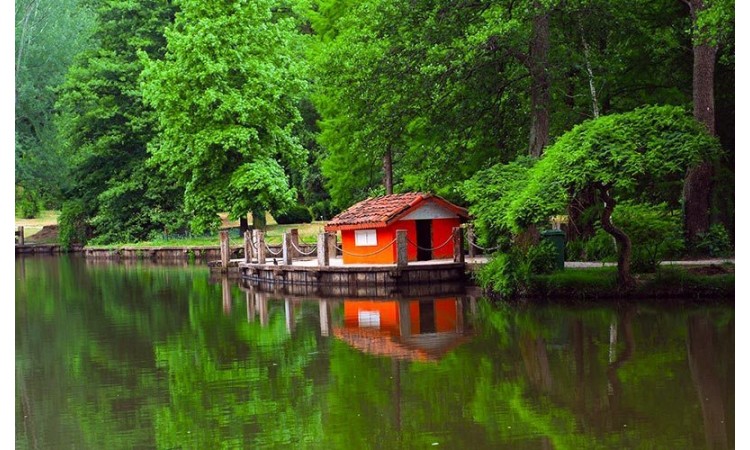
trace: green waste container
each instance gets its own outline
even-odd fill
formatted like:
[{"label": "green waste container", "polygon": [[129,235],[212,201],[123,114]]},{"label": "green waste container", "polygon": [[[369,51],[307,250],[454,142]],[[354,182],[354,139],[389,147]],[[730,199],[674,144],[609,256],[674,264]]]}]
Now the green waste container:
[{"label": "green waste container", "polygon": [[557,270],[561,270],[564,269],[565,255],[565,233],[560,230],[546,230],[541,233],[542,238],[551,242],[554,246],[556,250],[556,263],[555,265]]}]

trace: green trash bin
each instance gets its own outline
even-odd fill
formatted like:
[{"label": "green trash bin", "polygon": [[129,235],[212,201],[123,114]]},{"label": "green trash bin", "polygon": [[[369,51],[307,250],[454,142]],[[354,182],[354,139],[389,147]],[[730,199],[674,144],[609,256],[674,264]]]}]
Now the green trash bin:
[{"label": "green trash bin", "polygon": [[565,233],[560,230],[546,230],[541,233],[542,238],[551,242],[554,246],[556,250],[556,262],[555,266],[558,271],[564,269],[565,255]]}]

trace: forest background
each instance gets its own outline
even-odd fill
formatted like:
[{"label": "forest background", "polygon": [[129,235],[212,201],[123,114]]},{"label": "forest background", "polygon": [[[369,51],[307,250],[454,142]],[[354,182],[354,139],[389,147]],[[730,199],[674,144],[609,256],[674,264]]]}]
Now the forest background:
[{"label": "forest background", "polygon": [[[710,162],[689,167],[694,190],[683,189],[686,172],[664,177],[645,176],[619,193],[622,199],[683,223],[688,243],[698,245],[715,224],[734,241],[735,107],[734,82],[734,1],[672,0],[624,2],[620,0],[409,2],[327,0],[323,1],[198,2],[190,1],[21,0],[15,4],[15,208],[18,215],[33,215],[41,209],[60,209],[61,238],[65,242],[133,242],[164,234],[212,232],[219,225],[218,212],[228,212],[235,218],[288,214],[302,207],[321,220],[368,196],[412,190],[430,191],[472,209],[486,245],[496,244],[508,230],[501,215],[507,206],[507,170],[525,171],[566,133],[580,132],[576,125],[654,105],[671,105],[677,108],[649,109],[667,119],[668,128],[681,120],[676,110],[704,125],[709,135],[717,136],[720,150]],[[594,193],[579,188],[560,212],[569,214],[568,241],[594,240],[603,203]],[[702,102],[710,102],[713,114],[702,114]],[[641,168],[621,167],[623,178]],[[670,157],[661,155],[661,167],[670,165]],[[646,123],[658,122],[652,115],[644,114]]]}]

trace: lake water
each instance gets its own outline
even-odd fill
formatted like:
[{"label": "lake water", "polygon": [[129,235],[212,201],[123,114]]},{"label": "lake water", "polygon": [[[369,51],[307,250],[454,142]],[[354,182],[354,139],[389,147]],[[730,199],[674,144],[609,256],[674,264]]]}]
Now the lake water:
[{"label": "lake water", "polygon": [[15,309],[16,319],[16,447],[23,449],[164,449],[277,448],[366,449],[372,448],[521,449],[725,449],[734,447],[734,309],[730,307],[694,308],[661,308],[643,304],[623,307],[607,304],[583,307],[498,305],[476,297],[444,295],[410,299],[294,298],[245,290],[236,282],[212,281],[205,266],[162,266],[144,263],[92,263],[78,257],[16,257]]}]

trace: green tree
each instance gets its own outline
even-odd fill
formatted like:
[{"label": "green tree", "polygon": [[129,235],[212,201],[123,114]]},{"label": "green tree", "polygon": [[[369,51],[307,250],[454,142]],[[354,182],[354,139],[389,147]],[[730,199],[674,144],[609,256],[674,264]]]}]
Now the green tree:
[{"label": "green tree", "polygon": [[167,51],[164,58],[149,60],[144,55],[143,92],[146,99],[158,112],[158,136],[150,145],[151,161],[180,185],[185,186],[185,208],[191,219],[191,227],[197,231],[218,228],[219,222],[218,211],[229,211],[232,217],[246,217],[248,212],[258,215],[267,210],[280,209],[294,200],[284,168],[304,163],[305,155],[292,130],[300,118],[298,102],[305,88],[304,62],[299,56],[302,37],[297,30],[295,20],[273,1],[250,2],[245,0],[221,4],[186,0],[180,2],[181,10],[172,26],[166,31]]},{"label": "green tree", "polygon": [[146,239],[151,232],[180,228],[181,191],[163,181],[157,171],[144,165],[147,158],[146,144],[152,139],[155,122],[154,112],[143,103],[138,83],[142,65],[137,55],[138,50],[156,56],[164,51],[163,29],[172,19],[174,8],[165,3],[154,0],[135,2],[102,1],[95,2],[97,18],[95,34],[96,47],[80,55],[69,71],[57,104],[59,112],[58,125],[66,146],[65,152],[73,162],[71,186],[67,193],[63,211],[76,210],[62,217],[71,217],[72,221],[61,220],[62,233],[69,236],[82,235],[78,232],[64,230],[88,225],[100,243]]},{"label": "green tree", "polygon": [[49,207],[59,207],[68,174],[68,166],[53,119],[53,107],[58,95],[57,89],[64,80],[66,71],[78,53],[90,47],[94,15],[88,4],[80,0],[20,0],[15,3],[15,170],[16,187],[23,191],[26,199],[33,198],[34,203],[44,203]]},{"label": "green tree", "polygon": [[571,198],[585,189],[594,189],[603,205],[599,225],[616,240],[618,245],[618,283],[625,289],[632,287],[634,282],[630,269],[632,247],[630,237],[612,222],[612,212],[619,201],[627,199],[651,200],[653,180],[684,177],[685,170],[697,161],[716,158],[719,147],[718,142],[679,107],[655,106],[637,109],[629,113],[607,115],[582,123],[563,135],[546,151],[544,156],[529,171],[527,180],[501,195],[491,186],[485,195],[480,194],[475,198],[492,203],[494,207],[472,208],[480,216],[496,217],[498,207],[503,208],[501,227],[510,232],[517,232],[530,225],[546,224],[552,215],[563,214]]}]

